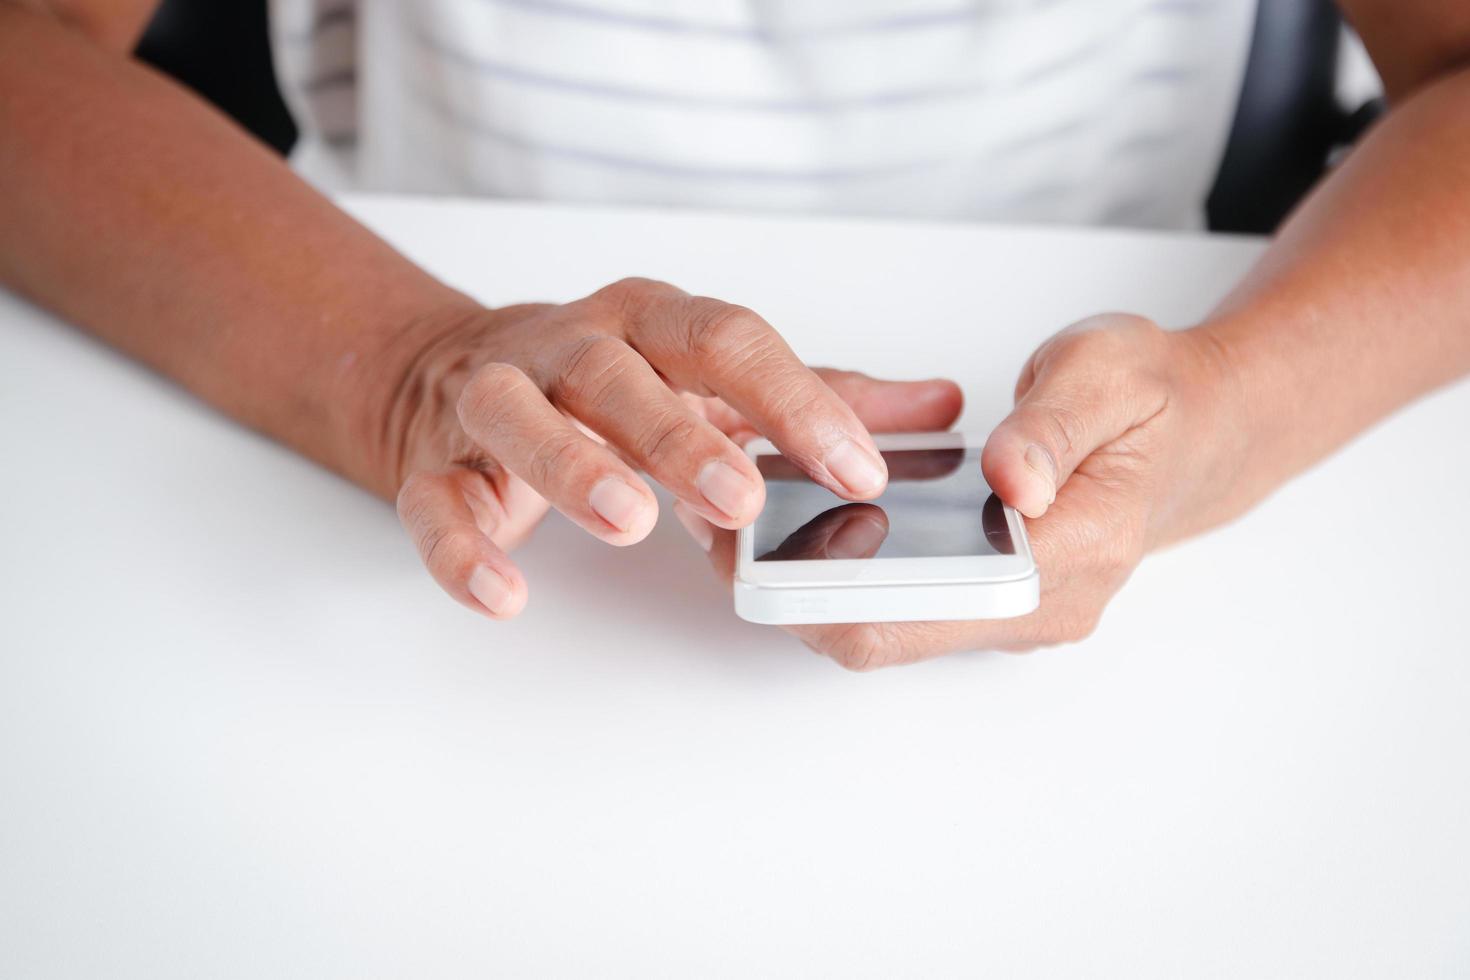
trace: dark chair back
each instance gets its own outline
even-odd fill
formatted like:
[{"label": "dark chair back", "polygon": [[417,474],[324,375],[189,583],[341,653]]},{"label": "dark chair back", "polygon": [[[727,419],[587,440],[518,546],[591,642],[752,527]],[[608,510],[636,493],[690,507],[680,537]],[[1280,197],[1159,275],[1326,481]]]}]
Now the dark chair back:
[{"label": "dark chair back", "polygon": [[1259,0],[1246,76],[1224,158],[1207,202],[1208,227],[1218,231],[1267,233],[1273,230],[1321,177],[1334,148],[1352,143],[1377,111],[1373,105],[1349,116],[1338,106],[1336,87],[1343,24],[1333,0]]},{"label": "dark chair back", "polygon": [[297,129],[277,87],[268,30],[268,0],[162,0],[136,51],[138,56],[198,92],[280,153],[287,154],[297,138]]}]

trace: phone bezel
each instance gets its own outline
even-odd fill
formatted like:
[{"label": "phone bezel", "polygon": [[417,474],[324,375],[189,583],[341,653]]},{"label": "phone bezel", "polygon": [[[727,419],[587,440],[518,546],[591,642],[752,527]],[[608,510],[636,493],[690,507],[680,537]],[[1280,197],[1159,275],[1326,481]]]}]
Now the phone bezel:
[{"label": "phone bezel", "polygon": [[[736,578],[751,585],[768,588],[826,586],[925,585],[965,582],[1009,582],[1028,578],[1037,572],[1022,517],[1006,504],[1003,509],[1015,549],[1012,555],[983,555],[756,562],[753,554],[755,530],[760,518],[738,532]],[[984,438],[960,432],[904,433],[874,435],[874,440],[880,451],[971,448],[983,447]],[[762,455],[780,455],[770,441],[758,438],[744,448],[753,461]]]}]

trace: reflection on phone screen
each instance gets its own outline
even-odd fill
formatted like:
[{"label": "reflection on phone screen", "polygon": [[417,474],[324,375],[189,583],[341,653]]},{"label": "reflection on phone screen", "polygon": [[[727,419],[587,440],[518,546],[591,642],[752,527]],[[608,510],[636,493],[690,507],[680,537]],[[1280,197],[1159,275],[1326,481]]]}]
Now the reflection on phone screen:
[{"label": "reflection on phone screen", "polygon": [[889,471],[889,485],[878,499],[861,503],[846,502],[809,479],[784,458],[776,455],[758,456],[757,464],[767,484],[767,504],[753,527],[755,560],[773,561],[970,556],[1015,553],[1001,501],[992,492],[982,477],[977,448],[898,450],[882,452]]}]

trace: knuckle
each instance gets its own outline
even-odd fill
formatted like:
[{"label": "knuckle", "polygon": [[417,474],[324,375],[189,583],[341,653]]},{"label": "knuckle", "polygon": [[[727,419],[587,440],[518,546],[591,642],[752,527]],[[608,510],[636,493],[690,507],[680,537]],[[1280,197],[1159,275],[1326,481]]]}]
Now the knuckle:
[{"label": "knuckle", "polygon": [[592,334],[578,338],[570,344],[563,357],[562,366],[553,383],[553,396],[557,399],[580,405],[598,405],[604,403],[629,366],[629,357],[634,356],[631,349],[618,338],[605,334]]},{"label": "knuckle", "polygon": [[1142,556],[1142,547],[1129,541],[1115,539],[1101,547],[1099,555],[1099,578],[1108,589],[1110,594],[1122,586],[1137,566]]},{"label": "knuckle", "polygon": [[670,410],[664,417],[647,426],[636,448],[641,462],[652,468],[660,468],[672,458],[687,456],[689,447],[699,440],[704,433],[702,427],[693,419],[680,412]]},{"label": "knuckle", "polygon": [[1083,641],[1092,635],[1098,627],[1100,620],[1100,612],[1090,611],[1075,613],[1065,618],[1061,624],[1057,638],[1060,643],[1075,643]]},{"label": "knuckle", "polygon": [[691,328],[690,348],[699,360],[723,363],[737,363],[751,357],[763,343],[769,340],[774,331],[751,309],[711,300],[708,308],[695,318]]},{"label": "knuckle", "polygon": [[1100,619],[1101,611],[1083,607],[1073,602],[1067,602],[1058,609],[1054,603],[1052,610],[1036,620],[1030,629],[1012,638],[1005,648],[1009,652],[1032,652],[1039,648],[1076,643],[1086,639],[1094,632]]},{"label": "knuckle", "polygon": [[429,503],[430,496],[429,477],[423,473],[417,473],[409,476],[400,488],[396,500],[396,509],[402,524],[411,531],[420,526]]},{"label": "knuckle", "polygon": [[620,336],[625,318],[626,294],[609,287],[553,308],[536,324],[535,339],[552,352],[560,350],[563,343],[593,332],[604,332]]},{"label": "knuckle", "polygon": [[484,539],[477,527],[434,519],[435,486],[433,474],[417,473],[406,480],[397,497],[397,508],[400,519],[413,541],[425,566],[437,576],[447,581],[457,581],[469,575],[477,561]]},{"label": "knuckle", "polygon": [[661,281],[645,277],[629,276],[617,280],[601,288],[594,294],[609,297],[625,297],[631,295],[640,295],[668,288],[668,284]]},{"label": "knuckle", "polygon": [[1173,337],[1161,337],[1159,345],[1152,351],[1146,360],[1136,364],[1126,382],[1136,404],[1151,411],[1161,411],[1168,406],[1181,379],[1179,362],[1174,356]]},{"label": "knuckle", "polygon": [[1121,312],[1107,312],[1087,317],[1063,330],[1057,337],[1068,338],[1079,343],[1114,343],[1123,338],[1135,339],[1162,332],[1162,328],[1149,318],[1136,314]]},{"label": "knuckle", "polygon": [[870,624],[854,624],[844,628],[834,635],[824,647],[824,652],[839,665],[846,670],[860,673],[869,672],[881,666],[884,645],[878,631]]},{"label": "knuckle", "polygon": [[596,305],[604,305],[623,314],[664,298],[683,293],[667,282],[643,277],[624,277],[599,289],[589,297]]},{"label": "knuckle", "polygon": [[534,385],[521,369],[509,363],[492,362],[481,366],[466,384],[458,400],[457,411],[462,424],[466,427],[481,431],[493,431],[501,421],[507,404],[518,392],[523,393]]},{"label": "knuckle", "polygon": [[446,580],[455,581],[467,578],[473,570],[480,543],[478,533],[461,526],[436,525],[425,530],[418,542],[425,566]]},{"label": "knuckle", "polygon": [[1131,314],[1106,314],[1084,320],[1053,338],[1052,358],[1071,367],[1109,375],[1131,372],[1151,358],[1158,347],[1167,341],[1167,332],[1152,320]]},{"label": "knuckle", "polygon": [[1163,339],[1167,333],[1160,325],[1148,317],[1127,313],[1111,314],[1114,328],[1123,336],[1149,343]]},{"label": "knuckle", "polygon": [[820,465],[819,447],[810,435],[814,428],[832,424],[834,407],[818,392],[791,373],[778,370],[767,371],[765,382],[752,397],[762,418],[763,432],[776,438],[784,438],[789,442],[784,455],[799,466],[808,467]]},{"label": "knuckle", "polygon": [[590,461],[595,448],[573,432],[559,434],[547,440],[530,453],[527,459],[528,478],[534,487],[545,488],[569,482],[573,475],[583,470]]},{"label": "knuckle", "polygon": [[819,386],[806,383],[807,379],[794,372],[782,372],[777,382],[772,385],[769,394],[777,418],[792,419],[816,419],[830,416],[832,408],[827,391]]},{"label": "knuckle", "polygon": [[1129,512],[1124,506],[1109,507],[1106,516],[1101,516],[1080,527],[1073,543],[1075,554],[1088,556],[1078,564],[1092,581],[1114,588],[1127,578],[1144,556],[1146,516]]},{"label": "knuckle", "polygon": [[1013,403],[1019,403],[1029,391],[1035,382],[1035,354],[1024,366],[1013,387],[1012,394]]},{"label": "knuckle", "polygon": [[1053,342],[1048,354],[1054,368],[1065,369],[1070,372],[1094,372],[1108,364],[1117,347],[1115,335],[1101,330],[1086,330],[1081,332],[1060,334]]},{"label": "knuckle", "polygon": [[1058,459],[1071,456],[1076,448],[1085,442],[1087,427],[1087,421],[1080,411],[1067,404],[1053,404],[1048,406],[1044,416],[1048,441]]}]

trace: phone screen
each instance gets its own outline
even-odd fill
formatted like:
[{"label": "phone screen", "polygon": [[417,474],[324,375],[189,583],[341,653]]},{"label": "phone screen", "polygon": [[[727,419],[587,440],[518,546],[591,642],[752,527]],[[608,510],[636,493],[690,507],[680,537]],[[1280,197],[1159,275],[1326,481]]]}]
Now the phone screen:
[{"label": "phone screen", "polygon": [[863,504],[846,501],[810,480],[780,455],[760,455],[755,461],[766,482],[766,505],[752,528],[755,561],[835,560],[996,555],[1015,553],[1001,501],[991,491],[981,474],[979,447],[883,451],[890,479],[881,497]]}]

